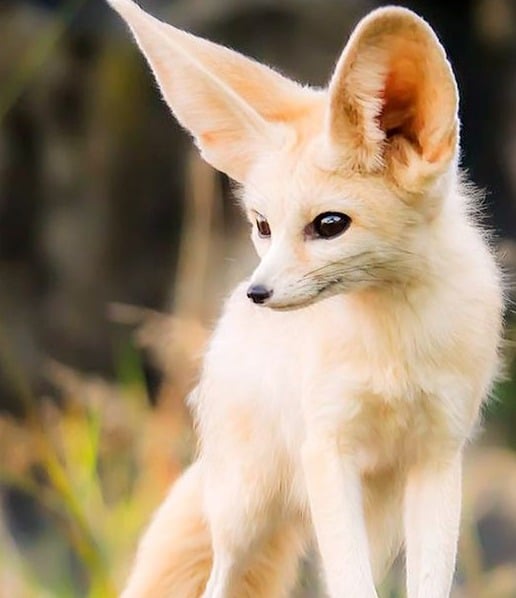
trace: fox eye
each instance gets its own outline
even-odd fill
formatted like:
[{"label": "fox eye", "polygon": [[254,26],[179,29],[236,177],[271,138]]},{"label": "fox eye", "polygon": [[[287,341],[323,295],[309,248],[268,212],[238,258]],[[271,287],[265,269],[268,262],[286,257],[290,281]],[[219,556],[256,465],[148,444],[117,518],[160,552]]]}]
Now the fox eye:
[{"label": "fox eye", "polygon": [[271,230],[268,222],[262,215],[256,215],[256,224],[259,236],[263,238],[269,238],[271,235]]},{"label": "fox eye", "polygon": [[337,212],[324,212],[316,217],[311,224],[308,225],[306,232],[312,237],[316,238],[331,239],[341,234],[348,229],[351,223],[351,218],[345,214]]}]

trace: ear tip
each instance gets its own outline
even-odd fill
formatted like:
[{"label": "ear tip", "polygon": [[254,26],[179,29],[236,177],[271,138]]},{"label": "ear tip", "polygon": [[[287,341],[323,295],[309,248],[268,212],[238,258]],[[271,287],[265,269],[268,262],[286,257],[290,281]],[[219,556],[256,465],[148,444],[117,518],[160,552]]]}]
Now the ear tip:
[{"label": "ear tip", "polygon": [[366,37],[391,33],[403,35],[405,31],[410,35],[414,34],[427,44],[431,52],[442,59],[442,64],[448,73],[449,85],[454,89],[450,90],[455,97],[456,104],[458,104],[458,94],[456,80],[445,50],[435,30],[425,19],[415,12],[405,7],[394,5],[388,5],[373,10],[365,17],[357,27],[362,33],[366,33]]},{"label": "ear tip", "polygon": [[122,16],[127,15],[130,11],[141,10],[141,8],[132,0],[106,0],[107,3],[117,12]]},{"label": "ear tip", "polygon": [[456,81],[445,50],[434,28],[421,16],[410,9],[400,6],[390,5],[375,9],[363,20],[364,22],[370,18],[376,25],[378,31],[385,31],[386,29],[397,30],[411,29],[428,42],[430,47],[439,55],[444,59],[445,66],[449,72],[450,78],[450,84],[453,86],[455,95],[458,96]]},{"label": "ear tip", "polygon": [[396,5],[388,5],[386,6],[379,7],[373,10],[367,15],[366,19],[392,19],[401,20],[422,21],[426,23],[426,21],[414,11],[408,8]]},{"label": "ear tip", "polygon": [[116,9],[121,8],[121,9],[128,6],[135,5],[135,1],[134,3],[133,0],[106,0],[109,5]]},{"label": "ear tip", "polygon": [[428,24],[426,20],[415,12],[405,7],[393,5],[380,7],[370,12],[362,21],[359,26],[364,27],[372,27],[379,32],[388,29],[395,30],[410,27],[414,27],[430,35],[437,40],[437,37],[432,27]]},{"label": "ear tip", "polygon": [[368,40],[387,34],[415,37],[427,44],[431,51],[439,55],[447,62],[447,54],[437,34],[431,25],[422,17],[415,12],[407,8],[393,5],[376,8],[361,20],[356,29],[357,38]]}]

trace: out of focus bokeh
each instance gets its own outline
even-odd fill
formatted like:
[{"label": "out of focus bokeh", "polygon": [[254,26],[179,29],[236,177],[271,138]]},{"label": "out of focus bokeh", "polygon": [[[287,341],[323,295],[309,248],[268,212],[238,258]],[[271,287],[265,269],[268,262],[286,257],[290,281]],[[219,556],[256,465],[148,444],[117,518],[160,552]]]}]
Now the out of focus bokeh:
[{"label": "out of focus bokeh", "polygon": [[[235,282],[251,271],[255,260],[229,182],[204,164],[161,100],[147,67],[119,18],[100,0],[1,0],[0,11],[0,597],[112,597],[122,588],[141,531],[170,484],[194,455],[195,442],[184,400],[195,382],[203,347],[227,293]],[[451,58],[460,85],[464,167],[477,185],[486,190],[484,224],[494,231],[496,248],[507,275],[509,299],[516,260],[516,3],[512,0],[415,1],[401,3],[424,15],[437,31]],[[227,45],[275,66],[290,77],[323,86],[355,22],[381,3],[370,0],[140,0],[145,9],[178,26]],[[463,533],[454,595],[459,598],[514,598],[516,594],[516,390],[515,329],[508,311],[505,349],[506,377],[497,387],[475,444],[470,448],[466,467]],[[313,569],[307,564],[296,597],[321,596]],[[383,598],[403,595],[396,574],[383,587]]]}]

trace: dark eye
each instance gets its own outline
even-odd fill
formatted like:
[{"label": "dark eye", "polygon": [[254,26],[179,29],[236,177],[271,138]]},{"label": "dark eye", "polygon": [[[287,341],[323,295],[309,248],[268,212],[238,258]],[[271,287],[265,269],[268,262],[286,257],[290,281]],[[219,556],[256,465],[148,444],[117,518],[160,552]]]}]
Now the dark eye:
[{"label": "dark eye", "polygon": [[336,212],[326,212],[317,216],[314,220],[308,227],[309,234],[313,237],[326,239],[330,239],[335,237],[347,230],[351,223],[351,218],[345,214]]},{"label": "dark eye", "polygon": [[271,230],[269,224],[266,219],[262,216],[261,215],[257,215],[256,220],[256,224],[258,232],[260,237],[265,238],[269,238],[271,235]]}]

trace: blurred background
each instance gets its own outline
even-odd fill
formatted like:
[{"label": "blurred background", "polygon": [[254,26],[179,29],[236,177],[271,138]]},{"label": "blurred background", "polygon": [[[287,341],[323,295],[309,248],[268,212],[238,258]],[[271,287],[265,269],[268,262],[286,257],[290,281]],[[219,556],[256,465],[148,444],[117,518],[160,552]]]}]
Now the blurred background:
[{"label": "blurred background", "polygon": [[[100,0],[1,0],[0,15],[0,597],[112,597],[122,586],[142,527],[172,481],[193,456],[194,441],[183,399],[195,381],[204,344],[229,288],[253,268],[254,260],[244,225],[226,179],[203,164],[161,100],[147,68],[118,17]],[[424,15],[440,35],[454,66],[462,95],[463,163],[474,183],[487,190],[484,223],[494,231],[497,252],[507,274],[509,294],[516,261],[516,5],[512,0],[417,1],[401,3]],[[372,8],[385,3],[362,0],[140,0],[145,9],[179,26],[274,65],[287,75],[318,85],[324,85],[353,25]],[[507,314],[506,379],[498,384],[475,445],[470,448],[466,470],[463,535],[454,596],[465,598],[516,598],[516,384],[512,317]],[[300,579],[299,597],[320,597],[313,568],[308,563]],[[398,576],[394,575],[381,590],[384,597],[401,596]]]}]

